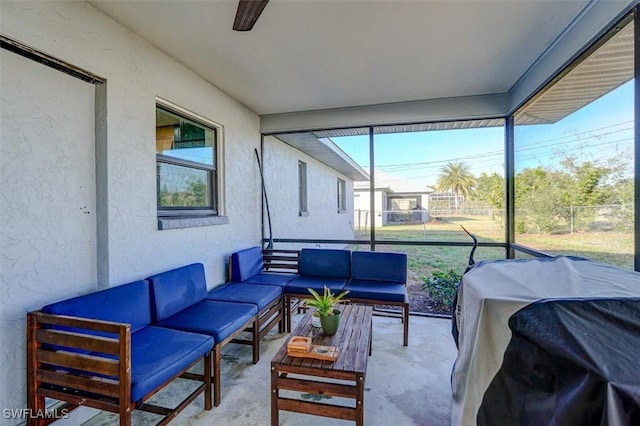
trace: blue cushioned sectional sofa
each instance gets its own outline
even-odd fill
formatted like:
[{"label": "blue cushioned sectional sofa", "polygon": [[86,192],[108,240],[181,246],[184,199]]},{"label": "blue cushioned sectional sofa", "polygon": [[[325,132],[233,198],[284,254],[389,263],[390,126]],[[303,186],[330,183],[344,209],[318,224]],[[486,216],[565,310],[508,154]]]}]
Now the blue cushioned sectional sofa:
[{"label": "blue cushioned sectional sofa", "polygon": [[[83,405],[118,413],[121,425],[131,424],[131,410],[138,409],[165,414],[165,419],[171,418],[181,411],[196,397],[205,392],[205,409],[211,409],[211,374],[185,377],[202,383],[173,410],[152,405],[145,402],[174,378],[185,375],[186,371],[203,359],[206,366],[211,364],[211,351],[214,345],[213,337],[158,326],[154,321],[150,283],[146,280],[134,282],[48,305],[40,311],[29,313],[27,317],[27,379],[28,407],[31,413],[45,412],[45,397],[67,402],[65,408],[70,409]],[[44,424],[43,418],[30,418],[28,424]]]},{"label": "blue cushioned sectional sofa", "polygon": [[321,292],[326,285],[333,292],[349,290],[348,298],[351,302],[378,305],[389,305],[401,307],[404,328],[403,333],[403,345],[408,346],[409,305],[406,286],[407,270],[407,256],[402,253],[358,251],[306,248],[299,252],[298,264],[293,268],[294,273],[279,273],[270,271],[273,263],[264,261],[265,257],[262,249],[256,246],[232,254],[230,258],[230,281],[237,283],[248,283],[278,285],[284,287],[285,301],[285,312],[287,319],[287,331],[291,330],[291,317],[290,312],[293,298],[310,298],[308,287]]},{"label": "blue cushioned sectional sofa", "polygon": [[[281,333],[284,329],[283,288],[279,285],[235,283],[219,286],[208,292],[203,265],[196,263],[160,273],[145,279],[51,304],[27,314],[28,332],[27,368],[28,407],[33,413],[44,412],[46,397],[66,402],[68,410],[83,405],[118,413],[121,425],[130,425],[132,409],[139,409],[163,415],[162,424],[172,419],[200,394],[204,393],[206,410],[219,405],[221,393],[220,375],[220,348],[229,342],[253,345],[253,363],[259,361],[259,340],[278,323]],[[201,382],[176,408],[166,408],[149,404],[147,400],[178,376]],[[203,374],[195,374],[187,370],[203,360]],[[39,424],[44,420],[33,417],[28,423]]]}]

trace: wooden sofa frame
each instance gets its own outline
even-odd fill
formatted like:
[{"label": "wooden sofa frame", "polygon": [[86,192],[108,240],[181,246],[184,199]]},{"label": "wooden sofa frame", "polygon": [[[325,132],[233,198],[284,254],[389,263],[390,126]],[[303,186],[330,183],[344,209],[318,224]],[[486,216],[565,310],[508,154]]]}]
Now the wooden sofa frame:
[{"label": "wooden sofa frame", "polygon": [[[213,378],[210,373],[209,381],[213,383],[213,405],[216,407],[220,405],[221,399],[221,349],[228,343],[248,344],[252,346],[252,350],[253,364],[257,364],[259,360],[259,317],[255,316],[228,337],[214,346],[212,350],[211,362],[213,363],[212,370]],[[247,331],[251,332],[252,337],[250,341],[237,338],[240,334]],[[188,375],[197,380],[201,379],[201,375]]]},{"label": "wooden sofa frame", "polygon": [[253,363],[256,364],[259,360],[259,343],[277,323],[279,332],[280,333],[284,332],[285,327],[284,320],[284,299],[280,298],[273,301],[258,312],[256,323],[251,323],[248,327],[242,330],[251,334],[251,339],[239,338],[233,338],[230,342],[238,344],[252,345],[253,353]]},{"label": "wooden sofa frame", "polygon": [[[80,406],[86,406],[119,414],[120,426],[131,426],[131,412],[136,409],[164,416],[157,425],[166,425],[199,395],[204,392],[205,410],[212,409],[211,377],[211,352],[198,359],[176,376],[168,380],[146,396],[140,403],[131,402],[131,328],[129,324],[36,312],[27,313],[27,400],[32,416],[27,420],[30,426],[49,424],[56,419],[33,415],[45,411],[45,401],[47,397],[66,402],[63,408],[69,411]],[[145,402],[177,377],[199,381],[200,385],[172,410]],[[85,334],[68,331],[63,328],[82,329],[91,332],[115,334],[116,338]],[[204,360],[204,374],[200,375],[186,372],[201,360]],[[56,345],[76,349],[81,352],[58,351]],[[105,356],[95,355],[97,351]],[[92,352],[90,356],[82,352]],[[116,377],[110,379],[104,376]]]}]

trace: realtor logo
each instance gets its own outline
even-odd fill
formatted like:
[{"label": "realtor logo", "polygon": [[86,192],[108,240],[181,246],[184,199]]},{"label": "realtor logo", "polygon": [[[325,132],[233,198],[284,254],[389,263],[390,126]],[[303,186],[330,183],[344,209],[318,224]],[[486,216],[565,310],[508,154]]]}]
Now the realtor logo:
[{"label": "realtor logo", "polygon": [[26,408],[21,409],[3,409],[3,418],[8,419],[67,419],[69,416],[69,409],[55,410],[34,410]]}]

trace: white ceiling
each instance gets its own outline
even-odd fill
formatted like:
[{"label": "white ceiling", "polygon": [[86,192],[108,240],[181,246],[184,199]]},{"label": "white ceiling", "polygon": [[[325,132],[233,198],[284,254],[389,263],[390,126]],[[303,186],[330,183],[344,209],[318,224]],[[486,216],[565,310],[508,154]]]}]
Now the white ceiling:
[{"label": "white ceiling", "polygon": [[88,0],[92,5],[153,44],[259,114],[270,114],[507,92],[588,4],[590,0],[347,0],[271,0],[251,32],[237,32],[232,30],[237,0],[184,1]]}]

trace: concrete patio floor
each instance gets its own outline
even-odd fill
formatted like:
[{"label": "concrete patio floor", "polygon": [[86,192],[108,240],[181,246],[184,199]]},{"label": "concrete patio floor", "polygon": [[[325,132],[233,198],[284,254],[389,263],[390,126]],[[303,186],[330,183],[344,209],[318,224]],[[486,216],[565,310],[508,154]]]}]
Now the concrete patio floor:
[{"label": "concrete patio floor", "polygon": [[[402,325],[400,319],[374,316],[373,323],[373,354],[369,357],[365,388],[365,424],[375,426],[450,425],[451,394],[450,381],[451,369],[456,356],[456,349],[450,333],[451,320],[411,316],[409,347],[402,347]],[[209,411],[203,411],[203,397],[199,397],[170,424],[195,426],[216,425],[270,425],[270,362],[272,357],[286,340],[287,335],[272,332],[262,342],[259,364],[251,364],[251,351],[249,346],[227,345],[222,351],[222,404]],[[354,424],[347,421],[280,411],[280,425],[320,425],[324,426]],[[188,382],[171,385],[154,398],[154,403],[169,404],[174,395],[186,395]],[[117,415],[102,412],[83,424],[87,426],[110,426],[119,424]],[[151,414],[135,411],[133,415],[133,425],[155,424],[160,417]],[[302,395],[302,399],[318,399],[318,396]],[[301,318],[299,313],[294,320]]]}]

